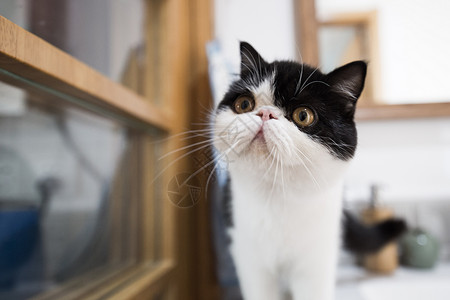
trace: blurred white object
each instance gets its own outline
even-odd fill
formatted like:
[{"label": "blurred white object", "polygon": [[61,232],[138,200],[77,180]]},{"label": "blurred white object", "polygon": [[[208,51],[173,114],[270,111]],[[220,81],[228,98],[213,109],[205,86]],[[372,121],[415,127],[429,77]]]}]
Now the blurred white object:
[{"label": "blurred white object", "polygon": [[336,300],[409,300],[422,300],[426,299],[433,300],[446,300],[450,299],[450,264],[439,264],[435,269],[427,271],[405,268],[401,267],[392,276],[376,276],[366,272],[362,269],[354,266],[348,267],[340,267],[338,270],[338,282],[337,287]]},{"label": "blurred white object", "polygon": [[213,40],[206,45],[207,55],[208,56],[209,72],[210,85],[212,90],[215,106],[221,101],[233,79],[231,67],[224,55],[220,44],[217,40]]},{"label": "blurred white object", "polygon": [[0,116],[20,116],[24,114],[26,109],[26,101],[25,99],[26,95],[24,91],[19,89],[15,87],[4,84],[0,84]]}]

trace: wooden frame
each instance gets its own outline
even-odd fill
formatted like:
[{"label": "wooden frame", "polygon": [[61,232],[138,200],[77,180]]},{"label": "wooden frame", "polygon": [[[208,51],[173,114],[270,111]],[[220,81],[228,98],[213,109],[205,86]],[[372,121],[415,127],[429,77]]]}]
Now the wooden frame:
[{"label": "wooden frame", "polygon": [[450,102],[444,103],[434,103],[412,104],[384,105],[380,105],[361,107],[356,110],[356,115],[355,117],[357,121],[389,120],[419,118],[439,118],[450,117]]},{"label": "wooden frame", "polygon": [[301,60],[303,62],[312,65],[319,65],[319,60],[318,29],[318,24],[316,16],[315,1],[313,0],[294,0],[294,15],[296,39],[296,44],[300,46]]},{"label": "wooden frame", "polygon": [[[208,64],[206,50],[206,42],[212,40],[214,30],[212,14],[212,1],[208,0],[193,0],[191,7],[191,17],[195,21],[191,35],[192,43],[192,53],[194,54],[192,58],[195,85],[192,91],[192,99],[195,99],[197,109],[194,109],[191,116],[192,120],[201,120],[205,123],[205,109],[214,109],[211,106],[213,102],[211,91],[209,85],[209,77]],[[197,269],[198,273],[196,280],[196,288],[197,294],[195,299],[201,299],[208,300],[221,299],[221,292],[216,274],[216,263],[212,239],[213,237],[211,219],[211,201],[207,197],[207,191],[205,191],[202,196],[194,212],[194,220],[196,228],[196,235],[198,245],[195,254],[195,259],[196,265],[192,267],[190,271]],[[200,179],[203,183],[207,182],[209,173],[204,172],[198,175]],[[205,165],[210,162],[203,156],[197,155],[196,159]],[[198,166],[192,165],[194,172],[198,171]]]},{"label": "wooden frame", "polygon": [[129,90],[110,80],[91,68],[36,36],[30,33],[0,15],[0,68],[39,84],[50,87],[55,90],[89,102],[94,105],[126,115],[132,118],[162,129],[166,131],[171,130],[170,114],[166,111],[160,109]]}]

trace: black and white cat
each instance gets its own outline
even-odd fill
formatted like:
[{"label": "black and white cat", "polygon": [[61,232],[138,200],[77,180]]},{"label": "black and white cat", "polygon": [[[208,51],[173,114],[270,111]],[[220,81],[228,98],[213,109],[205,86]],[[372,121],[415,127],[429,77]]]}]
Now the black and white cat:
[{"label": "black and white cat", "polygon": [[286,292],[295,300],[333,300],[336,266],[340,236],[340,226],[342,215],[342,193],[344,173],[356,149],[357,135],[354,121],[355,105],[363,89],[367,67],[364,61],[352,62],[327,74],[307,65],[289,61],[266,62],[251,45],[242,41],[240,45],[241,55],[241,67],[240,78],[232,84],[216,111],[213,122],[214,144],[221,157],[229,161],[232,203],[230,207],[232,222],[229,232],[232,242],[230,247],[237,271],[244,300],[282,300]]}]

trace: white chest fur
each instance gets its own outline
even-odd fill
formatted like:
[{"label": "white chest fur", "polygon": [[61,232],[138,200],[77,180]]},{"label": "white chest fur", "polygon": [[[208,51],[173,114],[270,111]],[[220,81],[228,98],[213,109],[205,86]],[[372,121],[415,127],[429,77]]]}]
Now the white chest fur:
[{"label": "white chest fur", "polygon": [[233,195],[232,212],[234,226],[230,231],[232,242],[231,250],[235,260],[245,299],[271,300],[282,299],[282,289],[289,289],[294,299],[307,299],[312,300],[331,299],[333,292],[335,267],[339,240],[339,227],[341,212],[341,183],[335,181],[333,185],[322,188],[309,184],[288,184],[283,187],[279,184],[272,185],[268,182],[262,182],[260,176],[249,176],[246,171],[230,169]]}]

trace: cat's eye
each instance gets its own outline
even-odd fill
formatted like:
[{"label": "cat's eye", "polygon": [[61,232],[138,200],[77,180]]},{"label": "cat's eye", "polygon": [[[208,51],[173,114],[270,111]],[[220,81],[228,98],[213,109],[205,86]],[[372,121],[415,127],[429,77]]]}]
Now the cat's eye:
[{"label": "cat's eye", "polygon": [[309,108],[305,107],[298,107],[293,113],[292,117],[295,123],[301,127],[305,127],[309,126],[313,124],[315,120],[315,115],[313,111]]},{"label": "cat's eye", "polygon": [[234,110],[239,114],[249,112],[253,110],[254,108],[254,101],[251,97],[247,96],[241,96],[237,98],[234,103]]}]

